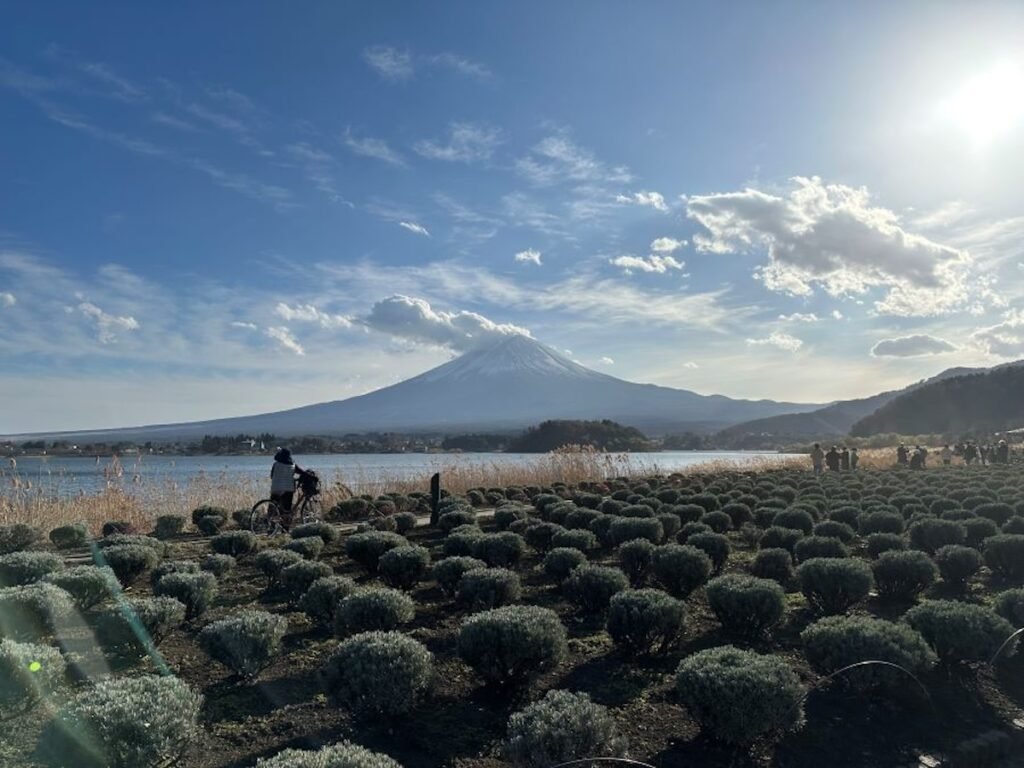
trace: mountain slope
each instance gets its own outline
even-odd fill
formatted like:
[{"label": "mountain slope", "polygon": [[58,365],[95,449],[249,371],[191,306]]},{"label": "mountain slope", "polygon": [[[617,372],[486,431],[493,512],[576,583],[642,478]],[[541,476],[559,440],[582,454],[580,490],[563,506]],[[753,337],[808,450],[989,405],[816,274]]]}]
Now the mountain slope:
[{"label": "mountain slope", "polygon": [[875,412],[852,425],[851,432],[854,436],[867,436],[880,433],[916,434],[955,434],[996,432],[1024,426],[1024,367],[1013,366],[936,381],[896,397]]},{"label": "mountain slope", "polygon": [[80,440],[180,440],[212,435],[272,433],[279,436],[340,434],[371,431],[446,432],[477,430],[517,430],[550,419],[609,419],[644,430],[695,429],[710,430],[748,419],[815,409],[817,405],[738,400],[718,395],[706,396],[684,390],[625,381],[581,366],[531,338],[513,335],[474,349],[449,362],[403,382],[356,397],[267,414],[199,422],[51,435],[47,437]]}]

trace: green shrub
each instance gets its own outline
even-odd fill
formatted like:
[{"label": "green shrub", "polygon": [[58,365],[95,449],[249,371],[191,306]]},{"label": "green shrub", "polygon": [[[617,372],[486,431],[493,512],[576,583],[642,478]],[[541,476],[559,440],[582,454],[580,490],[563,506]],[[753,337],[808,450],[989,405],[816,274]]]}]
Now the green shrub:
[{"label": "green shrub", "polygon": [[795,550],[795,546],[804,536],[803,532],[797,529],[772,526],[767,529],[762,536],[759,542],[760,549],[776,549],[780,548],[785,549],[792,554]]},{"label": "green shrub", "polygon": [[814,558],[843,558],[849,556],[849,552],[839,539],[816,535],[812,535],[803,538],[795,544],[794,553],[796,561],[801,562]]},{"label": "green shrub", "polygon": [[493,534],[484,534],[473,540],[472,547],[472,556],[485,562],[492,567],[514,567],[525,553],[526,544],[523,538],[517,534],[509,532],[501,532]]},{"label": "green shrub", "polygon": [[465,620],[461,627],[458,640],[458,652],[461,658],[489,683],[520,683],[560,663],[567,653],[567,633],[557,614],[552,610],[535,606],[506,606],[474,615]]},{"label": "green shrub", "polygon": [[629,504],[619,511],[619,516],[627,518],[655,518],[655,509],[647,504]]},{"label": "green shrub", "polygon": [[[916,677],[928,671],[936,662],[935,654],[918,632],[905,625],[865,616],[834,616],[822,619],[804,630],[801,635],[805,654],[812,667],[821,674],[827,675],[859,662],[876,660],[898,665]],[[861,690],[882,686],[906,685],[908,680],[893,669],[880,666],[865,666],[850,670],[843,675],[843,680]]]},{"label": "green shrub", "polygon": [[586,508],[584,509],[578,509],[566,516],[564,527],[570,530],[579,530],[590,531],[590,526],[594,520],[598,519],[604,515],[595,509]]},{"label": "green shrub", "polygon": [[564,583],[564,588],[570,600],[586,612],[597,613],[607,609],[612,596],[628,588],[629,583],[624,573],[617,568],[594,565],[581,565],[572,571]]},{"label": "green shrub", "polygon": [[646,539],[635,539],[621,544],[617,551],[620,568],[625,572],[632,585],[638,586],[644,583],[650,570],[656,546]]},{"label": "green shrub", "polygon": [[165,576],[174,573],[198,573],[200,570],[199,565],[193,561],[164,561],[154,568],[150,573],[150,583],[155,586],[157,582]]},{"label": "green shrub", "polygon": [[280,651],[282,639],[289,625],[286,618],[260,610],[244,610],[236,614],[212,623],[203,628],[198,637],[198,645],[208,655],[242,677],[252,678],[273,661]]},{"label": "green shrub", "polygon": [[454,596],[459,581],[465,572],[475,569],[487,569],[487,564],[480,560],[466,556],[457,556],[446,558],[434,564],[431,570],[431,574],[443,592],[449,596]]},{"label": "green shrub", "polygon": [[323,747],[315,751],[291,749],[286,749],[269,758],[257,758],[256,768],[403,768],[400,764],[383,754],[374,752],[349,742],[344,741],[337,744]]},{"label": "green shrub", "polygon": [[170,631],[184,622],[186,610],[182,603],[171,597],[139,598],[121,602],[96,616],[96,636],[101,646],[115,653],[135,655],[144,653],[151,647],[158,646]]},{"label": "green shrub", "polygon": [[209,542],[214,552],[221,554],[226,554],[237,558],[255,552],[258,546],[258,538],[252,531],[242,530],[236,530],[217,534]]},{"label": "green shrub", "polygon": [[586,555],[578,549],[567,547],[559,547],[548,552],[543,561],[543,567],[546,574],[560,583],[566,579],[575,568],[586,563],[587,559]]},{"label": "green shrub", "polygon": [[154,531],[154,537],[161,539],[168,539],[180,535],[183,531],[185,526],[186,520],[183,516],[168,514],[157,516]]},{"label": "green shrub", "polygon": [[995,525],[1002,525],[1014,516],[1014,508],[1009,504],[998,502],[987,502],[974,507],[973,511],[977,516],[991,520]]},{"label": "green shrub", "polygon": [[41,537],[40,532],[36,529],[21,523],[0,527],[0,555],[4,555],[25,550],[35,544]]},{"label": "green shrub", "polygon": [[654,550],[651,568],[652,574],[659,584],[675,597],[684,598],[708,580],[712,570],[712,562],[704,550],[688,545],[667,544]]},{"label": "green shrub", "polygon": [[888,551],[902,551],[907,549],[907,541],[905,537],[900,534],[892,533],[872,533],[866,537],[866,550],[870,557],[875,558]]},{"label": "green shrub", "polygon": [[416,514],[409,512],[400,512],[393,516],[396,526],[396,532],[403,534],[414,529],[417,525],[418,521]]},{"label": "green shrub", "polygon": [[1017,580],[1024,577],[1024,535],[1014,534],[1000,534],[985,540],[984,551],[985,564],[994,572],[1006,578]]},{"label": "green shrub", "polygon": [[725,533],[732,528],[732,520],[729,515],[722,511],[717,510],[703,514],[699,521],[708,526],[714,533]]},{"label": "green shrub", "polygon": [[328,564],[311,561],[302,560],[287,566],[281,571],[279,579],[282,590],[289,602],[296,604],[310,587],[317,579],[333,575],[333,570]]},{"label": "green shrub", "polygon": [[315,521],[294,526],[290,531],[290,535],[292,539],[299,539],[311,537],[317,537],[321,539],[324,545],[330,544],[338,540],[339,534],[338,529],[334,526],[325,522]]},{"label": "green shrub", "polygon": [[776,581],[740,574],[729,574],[712,579],[707,585],[706,592],[709,605],[726,631],[734,635],[754,638],[764,635],[780,622],[785,610],[785,593]]},{"label": "green shrub", "polygon": [[63,558],[51,553],[34,551],[20,551],[0,556],[0,587],[18,586],[34,583],[42,579],[49,574],[57,572],[64,568]]},{"label": "green shrub", "polygon": [[96,542],[96,546],[102,550],[115,546],[130,545],[136,545],[151,548],[157,555],[160,560],[166,555],[168,544],[153,537],[149,536],[134,534],[114,533],[105,536]]},{"label": "green shrub", "polygon": [[7,637],[16,640],[33,640],[51,634],[65,623],[76,609],[71,596],[65,591],[52,584],[46,583],[34,583],[28,585],[0,588],[0,637]]},{"label": "green shrub", "polygon": [[900,534],[904,533],[905,523],[903,516],[897,512],[881,510],[862,514],[858,518],[858,526],[861,536],[867,536],[878,533]]},{"label": "green shrub", "polygon": [[192,510],[191,515],[191,523],[198,526],[199,522],[202,518],[211,516],[220,517],[226,520],[230,514],[226,508],[213,505],[204,504]]},{"label": "green shrub", "polygon": [[748,504],[736,502],[732,502],[724,505],[721,511],[729,516],[731,520],[731,527],[738,530],[744,523],[753,522],[753,516],[751,508]]},{"label": "green shrub", "polygon": [[24,713],[32,709],[44,698],[61,687],[64,681],[66,662],[60,651],[52,646],[29,643],[21,643],[3,638],[0,642],[0,717],[7,719],[15,715]]},{"label": "green shrub", "polygon": [[657,518],[622,517],[612,521],[609,530],[609,538],[615,545],[628,541],[641,538],[656,544],[662,541],[664,537],[664,531],[661,523]]},{"label": "green shrub", "polygon": [[386,588],[366,588],[352,593],[338,604],[334,614],[334,633],[340,637],[354,635],[362,632],[395,630],[400,626],[411,621],[415,615],[415,605],[411,598],[397,590]]},{"label": "green shrub", "polygon": [[345,542],[345,549],[347,556],[360,565],[369,573],[376,573],[380,556],[391,549],[409,544],[408,540],[396,533],[380,531],[372,531],[350,535]]},{"label": "green shrub", "polygon": [[789,528],[801,531],[805,535],[811,535],[815,520],[811,513],[804,509],[798,508],[790,508],[779,512],[772,518],[772,527],[776,527]]},{"label": "green shrub", "polygon": [[555,534],[552,539],[552,543],[555,548],[571,548],[584,552],[598,548],[598,540],[594,533],[588,530],[578,529],[561,531]]},{"label": "green shrub", "polygon": [[127,521],[105,521],[101,528],[101,536],[106,537],[117,534],[130,534],[134,532],[135,528],[133,524]]},{"label": "green shrub", "polygon": [[935,561],[944,581],[953,585],[964,585],[971,577],[975,575],[982,565],[982,557],[976,550],[970,547],[958,545],[946,545],[935,552]]},{"label": "green shrub", "polygon": [[910,600],[915,598],[925,589],[935,582],[938,576],[938,570],[930,558],[921,551],[891,551],[883,553],[871,565],[873,576],[879,595],[884,598],[903,600]]},{"label": "green shrub", "polygon": [[263,550],[257,554],[253,561],[254,567],[267,578],[268,589],[275,587],[278,583],[283,569],[289,566],[302,561],[302,557],[299,553],[287,550],[271,548]]},{"label": "green shrub", "polygon": [[284,545],[283,550],[296,552],[301,555],[305,560],[314,560],[318,559],[324,548],[324,541],[318,536],[315,535],[298,538],[293,540]]},{"label": "green shrub", "polygon": [[812,531],[812,537],[827,537],[837,539],[845,545],[853,541],[856,535],[855,531],[851,526],[833,519],[829,519],[816,524]]},{"label": "green shrub", "polygon": [[804,595],[813,608],[820,612],[828,614],[843,613],[850,607],[868,596],[872,585],[872,571],[868,564],[858,559],[819,558],[809,560],[799,566],[796,572]]},{"label": "green shrub", "polygon": [[986,607],[955,601],[927,600],[909,610],[904,616],[904,620],[922,635],[942,661],[988,661],[1015,629],[1012,625]]},{"label": "green shrub", "polygon": [[204,571],[196,573],[174,573],[164,576],[154,587],[154,595],[171,597],[176,599],[186,606],[186,620],[191,620],[200,616],[205,612],[217,594],[217,580],[213,574]]},{"label": "green shrub", "polygon": [[685,603],[655,589],[630,590],[620,591],[612,597],[608,607],[607,629],[615,644],[631,654],[643,654],[666,651],[675,644],[682,632],[686,617]]},{"label": "green shrub", "polygon": [[314,581],[300,599],[297,607],[306,614],[315,624],[326,627],[332,625],[336,609],[344,599],[355,592],[356,586],[352,579],[344,576],[325,576]]},{"label": "green shrub", "polygon": [[799,729],[803,723],[802,700],[806,692],[799,679],[786,662],[779,658],[726,646],[702,651],[685,658],[676,672],[676,688],[680,699],[704,730],[714,738],[730,744],[747,745],[767,734]]},{"label": "green shrub", "polygon": [[720,572],[724,566],[731,552],[731,546],[728,539],[725,535],[713,533],[700,533],[689,536],[685,545],[697,548],[705,552],[711,560],[714,574]]},{"label": "green shrub", "polygon": [[78,548],[87,546],[89,537],[87,526],[83,522],[78,522],[57,527],[50,531],[49,538],[55,547],[60,550]]},{"label": "green shrub", "polygon": [[760,549],[751,564],[751,574],[759,578],[771,579],[781,584],[787,584],[793,577],[794,573],[792,556],[788,550],[779,548]]},{"label": "green shrub", "polygon": [[604,514],[591,522],[589,529],[596,535],[599,542],[602,547],[611,547],[615,544],[611,534],[611,527],[619,517],[611,514]]},{"label": "green shrub", "polygon": [[197,521],[196,526],[199,532],[205,536],[214,537],[218,535],[226,522],[226,517],[219,515],[207,515],[202,517]]},{"label": "green shrub", "polygon": [[364,523],[358,527],[357,532],[362,532],[365,530],[373,530],[385,532],[397,532],[397,523],[393,515],[388,512],[383,514],[377,514],[371,517]]},{"label": "green shrub", "polygon": [[116,593],[120,589],[117,579],[111,568],[89,565],[82,565],[51,573],[45,577],[42,581],[53,585],[67,592],[73,600],[76,607],[81,610],[89,609]]},{"label": "green shrub", "polygon": [[438,519],[438,526],[442,532],[447,534],[456,528],[463,525],[476,525],[476,513],[469,509],[463,509],[444,513]]},{"label": "green shrub", "polygon": [[701,517],[705,512],[705,508],[697,504],[679,504],[670,508],[672,513],[676,515],[680,520],[681,524],[685,526],[688,523],[693,523],[698,522]]},{"label": "green shrub", "polygon": [[383,554],[380,558],[378,564],[378,569],[383,581],[390,586],[402,589],[411,589],[425,578],[430,564],[430,553],[425,547],[410,545],[395,548]]},{"label": "green shrub", "polygon": [[1001,592],[995,599],[994,608],[996,614],[1007,620],[1015,627],[1024,627],[1024,589],[1018,588]]},{"label": "green shrub", "polygon": [[356,497],[356,498],[345,499],[337,503],[328,511],[326,516],[328,520],[347,522],[356,520],[366,515],[370,509],[370,505],[368,501],[364,499]]},{"label": "green shrub", "polygon": [[670,541],[675,539],[681,529],[681,523],[676,515],[669,513],[660,513],[655,517],[662,525],[662,527],[665,541]]},{"label": "green shrub", "polygon": [[484,534],[480,529],[473,526],[463,526],[449,534],[445,539],[443,545],[444,554],[449,557],[454,556],[470,556],[472,552],[474,541]]},{"label": "green shrub", "polygon": [[1020,516],[1015,516],[1006,522],[1000,529],[1003,534],[1013,534],[1017,535],[1024,534],[1024,517]]},{"label": "green shrub", "polygon": [[837,522],[847,526],[851,532],[856,531],[859,526],[858,519],[861,513],[859,507],[853,506],[842,506],[831,509],[828,514],[828,521]]},{"label": "green shrub", "polygon": [[456,589],[456,598],[457,602],[473,611],[485,610],[518,602],[521,596],[521,587],[518,575],[512,571],[500,568],[488,569],[478,569],[474,568],[464,572],[458,582]]},{"label": "green shrub", "polygon": [[340,644],[325,664],[324,673],[325,687],[332,700],[350,710],[357,716],[395,716],[409,713],[417,707],[431,685],[433,674],[433,657],[421,643],[398,632],[369,632],[353,636]]},{"label": "green shrub", "polygon": [[619,735],[614,719],[605,707],[592,702],[585,693],[572,693],[560,690],[549,690],[543,699],[510,716],[508,728],[508,738],[504,748],[505,757],[517,768],[549,768],[554,765],[597,755],[605,757],[620,757],[626,754],[626,740]]},{"label": "green shrub", "polygon": [[225,575],[231,571],[236,566],[236,560],[233,556],[213,553],[205,556],[200,566],[201,570],[209,572],[218,577]]},{"label": "green shrub", "polygon": [[79,768],[151,768],[177,761],[202,736],[198,721],[203,698],[177,677],[147,676],[103,680],[78,694],[60,710],[40,736],[35,758],[46,765],[72,766]]},{"label": "green shrub", "polygon": [[932,554],[940,547],[951,544],[963,544],[967,535],[962,524],[954,521],[929,518],[924,518],[912,523],[908,529],[910,542],[912,547]]},{"label": "green shrub", "polygon": [[121,584],[126,587],[132,585],[145,571],[154,567],[158,564],[160,557],[154,548],[138,544],[121,544],[107,547],[97,554],[98,565],[107,565],[112,569]]},{"label": "green shrub", "polygon": [[999,534],[999,529],[994,522],[988,519],[978,517],[961,521],[966,534],[965,543],[968,546],[980,549],[983,545],[984,541],[993,536]]}]

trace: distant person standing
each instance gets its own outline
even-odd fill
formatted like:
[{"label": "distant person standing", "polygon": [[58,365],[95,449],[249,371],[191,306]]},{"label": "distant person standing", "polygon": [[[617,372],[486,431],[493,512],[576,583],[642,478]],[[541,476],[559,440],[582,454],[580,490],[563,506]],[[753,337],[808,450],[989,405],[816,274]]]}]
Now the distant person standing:
[{"label": "distant person standing", "polygon": [[979,447],[979,456],[982,466],[986,466],[988,464],[990,457],[990,446],[986,444]]},{"label": "distant person standing", "polygon": [[978,459],[978,451],[976,446],[972,442],[968,442],[964,448],[963,454],[965,462],[968,466],[972,465],[974,461]]},{"label": "distant person standing", "polygon": [[281,511],[282,525],[286,530],[290,528],[292,513],[292,505],[296,484],[296,477],[302,474],[302,470],[294,463],[289,448],[279,448],[274,457],[274,461],[271,471],[271,500],[275,502]]},{"label": "distant person standing", "polygon": [[924,468],[924,457],[920,447],[915,448],[915,449],[910,457],[909,464],[910,470],[920,470]]},{"label": "distant person standing", "polygon": [[851,470],[851,459],[850,452],[847,447],[843,446],[841,450],[840,455],[840,466],[842,470],[847,471]]},{"label": "distant person standing", "polygon": [[997,462],[1003,464],[1009,464],[1009,447],[1005,440],[1000,440],[995,452],[995,457]]},{"label": "distant person standing", "polygon": [[821,474],[823,470],[823,465],[825,457],[825,453],[822,450],[819,443],[815,443],[811,452],[810,455],[812,462],[813,472],[816,474]]},{"label": "distant person standing", "polygon": [[839,471],[840,465],[840,455],[837,447],[833,445],[830,450],[825,456],[825,461],[827,466],[830,471]]},{"label": "distant person standing", "polygon": [[953,451],[947,443],[941,450],[940,455],[943,465],[947,466],[951,465],[951,463],[953,456]]},{"label": "distant person standing", "polygon": [[901,466],[907,466],[909,458],[909,454],[908,450],[905,445],[901,443],[897,450],[897,464]]},{"label": "distant person standing", "polygon": [[856,470],[859,462],[859,458],[858,449],[855,447],[850,450],[850,466],[851,470]]}]

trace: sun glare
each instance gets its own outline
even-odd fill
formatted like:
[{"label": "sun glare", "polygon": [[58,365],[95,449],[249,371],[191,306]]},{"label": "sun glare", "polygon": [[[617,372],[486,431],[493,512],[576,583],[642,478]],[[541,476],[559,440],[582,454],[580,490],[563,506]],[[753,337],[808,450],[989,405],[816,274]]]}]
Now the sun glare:
[{"label": "sun glare", "polygon": [[1004,62],[965,82],[941,107],[942,115],[964,132],[975,146],[987,145],[1000,136],[1013,130],[1024,116],[1024,66],[1019,62]]}]

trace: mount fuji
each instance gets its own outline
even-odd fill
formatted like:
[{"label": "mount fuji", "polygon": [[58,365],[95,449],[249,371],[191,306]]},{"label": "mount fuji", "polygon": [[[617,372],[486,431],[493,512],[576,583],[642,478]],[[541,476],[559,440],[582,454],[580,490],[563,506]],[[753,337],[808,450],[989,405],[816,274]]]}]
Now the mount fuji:
[{"label": "mount fuji", "polygon": [[516,431],[548,419],[609,419],[656,434],[682,430],[711,431],[747,420],[814,410],[820,405],[741,400],[654,385],[629,382],[584,367],[530,337],[514,334],[480,344],[453,360],[405,381],[359,396],[272,413],[197,422],[46,435],[52,439],[158,441],[198,439],[204,436],[270,433],[278,436],[331,435],[365,432],[448,433],[485,430]]}]

